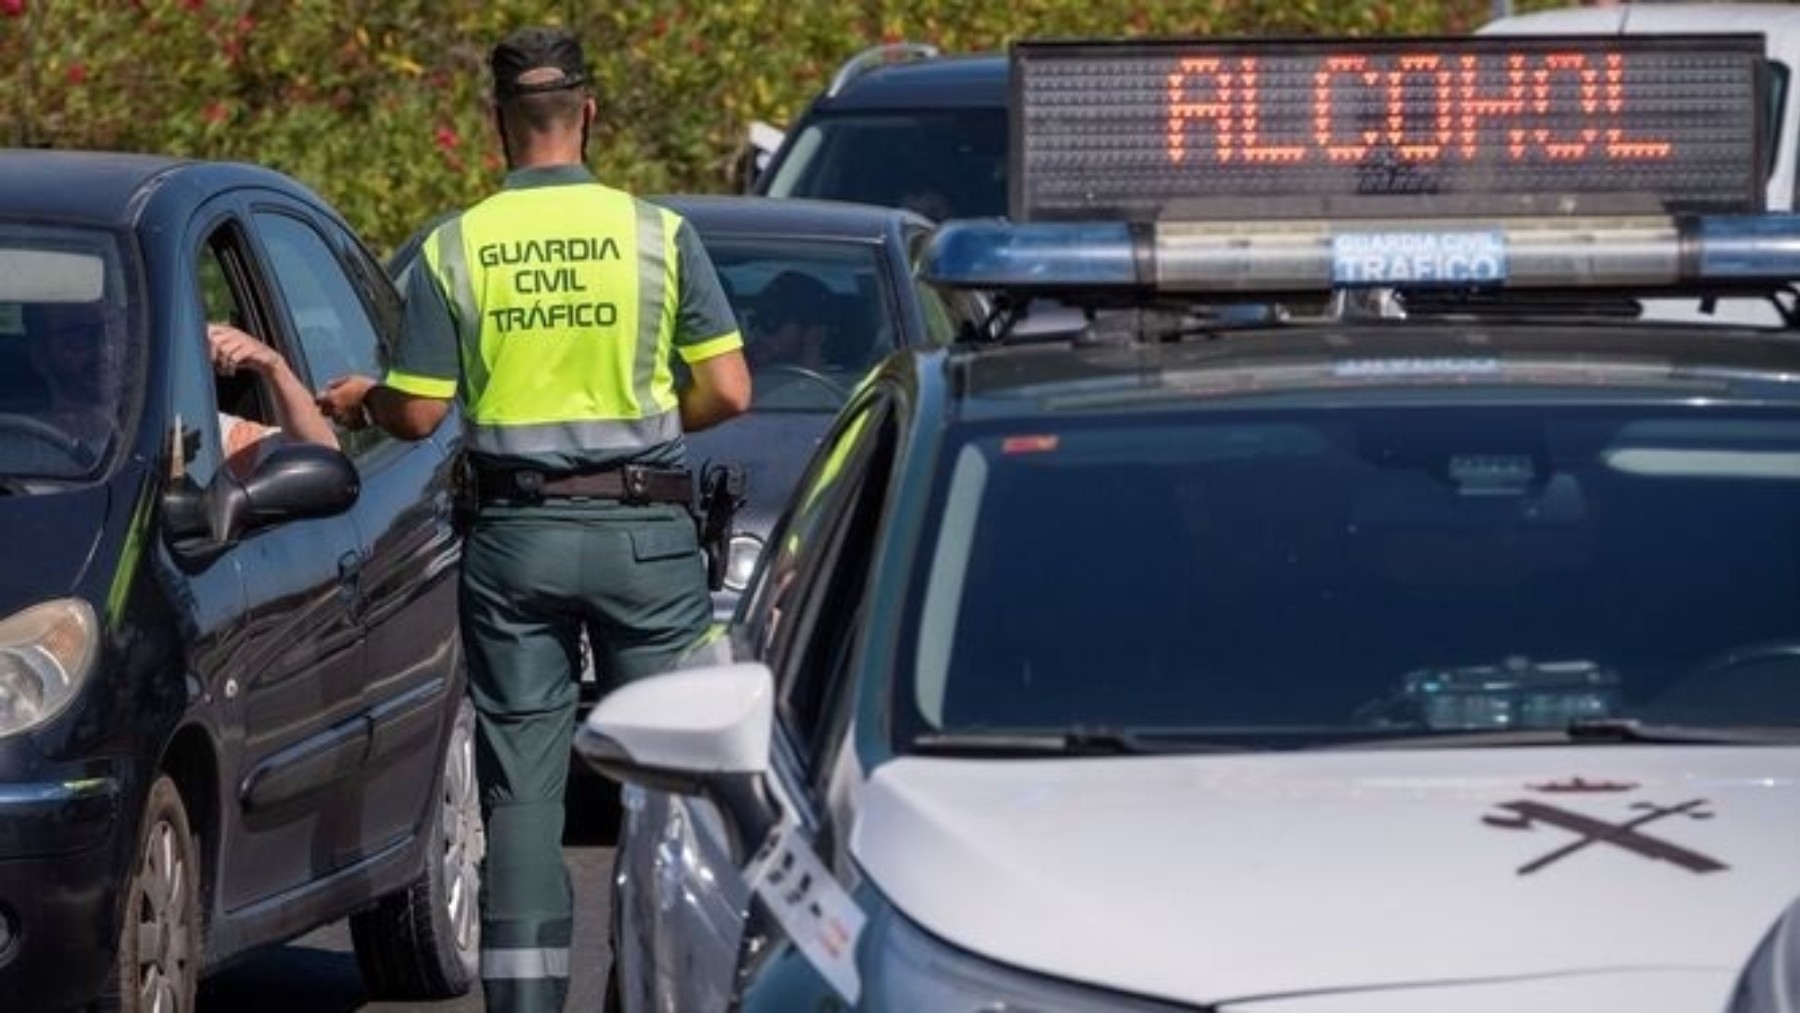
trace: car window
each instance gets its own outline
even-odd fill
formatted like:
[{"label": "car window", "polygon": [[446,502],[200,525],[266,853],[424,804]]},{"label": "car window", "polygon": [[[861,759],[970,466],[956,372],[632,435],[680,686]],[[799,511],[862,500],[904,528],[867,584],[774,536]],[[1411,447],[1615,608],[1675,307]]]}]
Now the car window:
[{"label": "car window", "polygon": [[247,369],[227,375],[214,371],[207,350],[205,328],[208,322],[228,323],[258,338],[293,362],[292,350],[285,344],[268,307],[258,296],[263,289],[257,280],[254,256],[237,218],[225,218],[212,228],[194,257],[194,276],[202,317],[180,331],[193,335],[176,353],[177,396],[184,426],[193,432],[186,474],[202,484],[209,482],[221,456],[218,411],[270,427],[278,424],[273,391],[267,390],[258,374]]},{"label": "car window", "polygon": [[845,730],[852,691],[851,656],[860,633],[867,627],[866,592],[875,563],[875,548],[886,500],[896,440],[892,417],[880,406],[872,406],[846,459],[841,485],[845,498],[835,510],[816,574],[806,579],[798,609],[811,629],[796,640],[778,675],[778,704],[817,774],[822,772],[822,761]]},{"label": "car window", "polygon": [[898,110],[823,115],[802,126],[781,161],[771,169],[765,192],[771,196],[833,199],[908,208],[933,219],[1004,216],[1007,212],[1007,123],[1003,108],[970,107],[938,110]]},{"label": "car window", "polygon": [[1235,742],[1311,745],[1365,737],[1562,726],[1587,717],[1726,724],[1800,722],[1800,414],[1692,406],[1685,410],[1571,404],[1487,405],[1462,404],[1122,417],[979,427],[945,452],[936,536],[914,594],[913,729],[1204,728]]},{"label": "car window", "polygon": [[262,212],[256,215],[257,226],[270,257],[272,269],[290,307],[310,372],[316,381],[351,373],[380,375],[379,334],[354,284],[326,241],[308,224],[285,214]]},{"label": "car window", "polygon": [[831,413],[841,408],[858,382],[898,341],[892,284],[880,267],[879,248],[871,243],[708,236],[704,241],[742,329],[759,412],[784,411]]},{"label": "car window", "polygon": [[[351,374],[379,377],[383,374],[381,332],[361,293],[371,286],[371,279],[353,276],[325,238],[312,225],[287,214],[265,211],[256,214],[257,226],[293,320],[311,384],[318,390],[332,379]],[[377,427],[338,433],[346,451],[355,454],[383,440]],[[387,309],[397,317],[397,305]],[[364,269],[380,270],[371,263]]]},{"label": "car window", "polygon": [[872,396],[838,425],[814,458],[783,523],[772,535],[771,546],[743,616],[756,653],[776,672],[778,704],[785,724],[803,744],[812,745],[829,684],[841,672],[858,625],[855,618],[871,563],[874,528],[887,481],[886,463],[891,457],[893,438],[891,417],[881,398]]},{"label": "car window", "polygon": [[[142,313],[130,293],[139,290],[117,235],[102,230],[18,223],[0,223],[0,480],[69,479],[99,472],[121,445],[141,386]],[[27,487],[15,481],[6,482],[6,493]]]}]

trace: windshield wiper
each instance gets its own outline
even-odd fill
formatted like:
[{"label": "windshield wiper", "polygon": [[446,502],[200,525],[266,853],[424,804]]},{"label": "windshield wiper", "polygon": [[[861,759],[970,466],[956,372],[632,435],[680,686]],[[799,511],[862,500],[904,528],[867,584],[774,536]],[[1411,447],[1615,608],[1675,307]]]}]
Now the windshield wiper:
[{"label": "windshield wiper", "polygon": [[1572,721],[1567,728],[1568,737],[1575,742],[1610,742],[1633,743],[1744,745],[1800,745],[1800,726],[1703,726],[1647,723],[1632,718],[1595,718]]},{"label": "windshield wiper", "polygon": [[1202,732],[1097,728],[1073,728],[1057,732],[943,732],[918,734],[912,741],[913,751],[921,755],[983,757],[1098,756],[1157,755],[1202,752],[1242,752],[1245,747],[1207,739]]},{"label": "windshield wiper", "polygon": [[1420,728],[1396,734],[1397,729],[1385,729],[1373,738],[1350,737],[1318,748],[1336,749],[1439,749],[1550,746],[1582,744],[1800,745],[1800,726],[1702,726],[1647,723],[1631,718],[1578,719],[1563,727],[1546,727],[1503,729],[1440,729]]}]

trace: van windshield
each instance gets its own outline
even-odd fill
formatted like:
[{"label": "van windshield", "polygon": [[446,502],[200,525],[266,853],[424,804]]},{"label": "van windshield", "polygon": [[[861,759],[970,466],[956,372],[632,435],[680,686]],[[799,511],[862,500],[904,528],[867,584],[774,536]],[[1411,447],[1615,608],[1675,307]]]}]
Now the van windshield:
[{"label": "van windshield", "polygon": [[1007,123],[1004,109],[960,108],[932,110],[882,110],[822,116],[803,128],[761,189],[770,196],[840,200],[906,208],[937,220],[958,217],[997,217],[1007,214]]}]

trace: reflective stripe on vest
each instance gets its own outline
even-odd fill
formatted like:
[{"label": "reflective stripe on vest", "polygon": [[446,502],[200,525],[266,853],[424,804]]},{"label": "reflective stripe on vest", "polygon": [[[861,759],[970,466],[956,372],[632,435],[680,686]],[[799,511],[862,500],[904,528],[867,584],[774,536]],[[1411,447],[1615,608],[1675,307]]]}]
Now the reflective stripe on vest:
[{"label": "reflective stripe on vest", "polygon": [[449,295],[459,339],[465,409],[471,450],[497,454],[537,454],[635,450],[667,442],[681,435],[678,401],[669,362],[677,310],[676,218],[673,213],[597,183],[504,190],[445,224],[425,249],[425,261]]},{"label": "reflective stripe on vest", "polygon": [[522,949],[483,949],[480,955],[480,974],[485,979],[496,980],[505,979],[520,980],[569,977],[569,950],[565,948]]}]

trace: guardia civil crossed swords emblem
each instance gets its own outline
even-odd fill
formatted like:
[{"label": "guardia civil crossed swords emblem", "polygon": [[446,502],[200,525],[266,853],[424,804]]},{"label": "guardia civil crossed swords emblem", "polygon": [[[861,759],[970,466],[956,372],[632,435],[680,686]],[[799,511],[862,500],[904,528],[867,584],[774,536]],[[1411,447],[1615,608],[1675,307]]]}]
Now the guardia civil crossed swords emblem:
[{"label": "guardia civil crossed swords emblem", "polygon": [[[1529,875],[1598,844],[1610,845],[1652,860],[1665,862],[1698,874],[1722,871],[1729,867],[1713,857],[1642,830],[1646,826],[1678,815],[1694,821],[1711,819],[1714,815],[1706,799],[1696,798],[1667,806],[1642,800],[1629,804],[1634,816],[1615,823],[1568,808],[1532,799],[1508,801],[1496,806],[1504,812],[1484,814],[1482,821],[1489,826],[1516,831],[1530,831],[1540,826],[1568,831],[1575,838],[1519,867],[1518,875]],[[1637,785],[1619,782],[1573,780],[1531,785],[1534,790],[1556,794],[1613,793],[1634,790]]]}]

